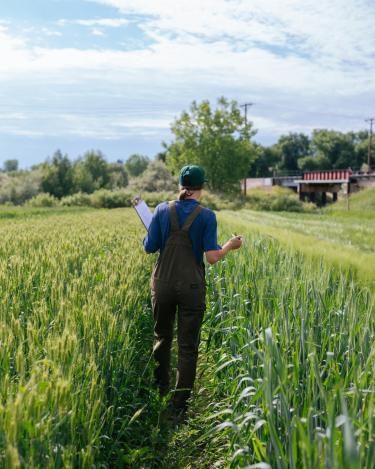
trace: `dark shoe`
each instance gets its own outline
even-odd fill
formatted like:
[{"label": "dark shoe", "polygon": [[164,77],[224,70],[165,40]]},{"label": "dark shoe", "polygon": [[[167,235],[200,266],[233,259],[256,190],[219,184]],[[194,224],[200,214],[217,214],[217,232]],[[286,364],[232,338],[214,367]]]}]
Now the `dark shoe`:
[{"label": "dark shoe", "polygon": [[159,393],[160,397],[166,397],[164,396],[168,395],[169,391],[170,391],[169,386],[167,386],[161,385],[163,386],[159,386]]},{"label": "dark shoe", "polygon": [[166,410],[165,408],[165,412],[166,420],[173,426],[177,426],[186,423],[187,419],[187,407],[180,408],[176,407],[171,400],[168,404]]}]

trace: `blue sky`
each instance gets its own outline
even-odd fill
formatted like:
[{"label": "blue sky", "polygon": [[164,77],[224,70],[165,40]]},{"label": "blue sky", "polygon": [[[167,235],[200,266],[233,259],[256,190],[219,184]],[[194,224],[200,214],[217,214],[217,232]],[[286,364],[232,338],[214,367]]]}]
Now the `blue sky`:
[{"label": "blue sky", "polygon": [[248,114],[258,132],[255,139],[264,144],[274,143],[282,133],[299,131],[309,133],[315,128],[331,128],[343,131],[365,129],[364,119],[375,115],[375,2],[371,0],[334,0],[318,2],[311,0],[165,0],[13,0],[0,3],[0,165],[7,158],[18,158],[23,167],[42,161],[58,148],[75,158],[88,149],[101,149],[110,160],[125,159],[133,152],[145,153],[152,157],[160,150],[162,141],[171,139],[169,124],[194,100],[210,99],[213,103],[221,94],[242,103],[255,102]]}]

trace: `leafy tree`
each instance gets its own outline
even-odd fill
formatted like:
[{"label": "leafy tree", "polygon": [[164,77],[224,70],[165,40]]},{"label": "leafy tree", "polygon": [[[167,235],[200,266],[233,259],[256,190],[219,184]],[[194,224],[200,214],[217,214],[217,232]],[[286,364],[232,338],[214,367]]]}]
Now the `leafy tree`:
[{"label": "leafy tree", "polygon": [[[355,156],[356,164],[351,167],[358,169],[366,166],[362,165],[367,165],[368,159],[368,145],[369,133],[366,129],[365,131],[360,131],[355,134],[355,139],[354,143],[355,147]],[[374,160],[372,160],[372,166],[374,166]]]},{"label": "leafy tree", "polygon": [[32,171],[22,171],[11,177],[5,174],[0,175],[0,204],[7,203],[11,203],[15,205],[19,205],[30,199],[40,192],[41,181],[42,175],[40,170],[34,170]]},{"label": "leafy tree", "polygon": [[61,151],[57,150],[54,154],[51,160],[47,160],[42,166],[42,178],[41,187],[43,192],[46,192],[58,198],[68,195],[72,192],[73,186],[73,179],[72,164],[67,155],[62,155]]},{"label": "leafy tree", "polygon": [[151,161],[146,170],[137,180],[134,180],[133,186],[139,190],[150,191],[150,192],[159,191],[169,191],[177,189],[177,182],[175,176],[174,178],[162,161]]},{"label": "leafy tree", "polygon": [[246,123],[238,105],[235,101],[228,101],[223,97],[218,100],[216,109],[212,109],[209,101],[204,101],[198,104],[194,101],[191,105],[189,112],[183,112],[179,118],[172,124],[171,129],[176,141],[166,146],[167,152],[166,162],[169,168],[176,174],[185,164],[199,164],[205,169],[209,182],[209,186],[214,190],[220,190],[224,191],[239,190],[239,179],[246,177],[252,161],[256,158],[256,149],[250,138],[254,135],[251,122]]},{"label": "leafy tree", "polygon": [[331,168],[338,169],[358,166],[355,150],[355,134],[351,132],[347,133],[344,133],[332,130],[319,129],[313,131],[312,142],[312,146],[314,153],[317,157],[324,157],[329,160]]},{"label": "leafy tree", "polygon": [[326,170],[331,168],[331,166],[330,162],[328,158],[322,155],[317,157],[313,156],[309,156],[302,158],[301,157],[298,161],[298,167],[303,171]]},{"label": "leafy tree", "polygon": [[3,171],[8,173],[9,172],[14,172],[18,170],[19,164],[17,159],[10,159],[3,162]]},{"label": "leafy tree", "polygon": [[166,159],[167,155],[166,151],[160,151],[162,152],[158,152],[155,156],[155,160],[158,161],[163,161],[161,162],[166,163]]},{"label": "leafy tree", "polygon": [[109,166],[103,154],[99,151],[89,151],[84,154],[84,156],[75,162],[73,178],[75,191],[80,191],[90,193],[101,188],[108,188],[110,185],[110,173]]},{"label": "leafy tree", "polygon": [[95,186],[93,178],[90,172],[89,173],[80,159],[75,164],[73,170],[73,185],[74,189],[73,193],[80,192],[87,193],[91,193],[95,191]]},{"label": "leafy tree", "polygon": [[280,137],[277,143],[274,147],[274,150],[279,153],[280,162],[277,168],[286,171],[296,171],[299,169],[298,164],[298,159],[308,156],[310,153],[310,142],[309,137],[304,134],[300,133],[289,133],[288,135],[284,135]]},{"label": "leafy tree", "polygon": [[108,168],[110,177],[110,185],[111,189],[122,188],[127,186],[129,181],[128,180],[128,174],[123,163],[120,161],[121,162],[112,163],[108,164]]},{"label": "leafy tree", "polygon": [[280,160],[280,155],[278,151],[273,146],[269,147],[264,147],[260,145],[256,145],[256,155],[255,159],[252,164],[249,172],[247,177],[257,177],[255,178],[264,177],[269,177],[273,175],[273,170],[278,164]]},{"label": "leafy tree", "polygon": [[150,162],[149,158],[146,156],[138,154],[133,154],[126,160],[125,165],[126,169],[130,175],[130,176],[135,177],[140,176],[147,168]]}]

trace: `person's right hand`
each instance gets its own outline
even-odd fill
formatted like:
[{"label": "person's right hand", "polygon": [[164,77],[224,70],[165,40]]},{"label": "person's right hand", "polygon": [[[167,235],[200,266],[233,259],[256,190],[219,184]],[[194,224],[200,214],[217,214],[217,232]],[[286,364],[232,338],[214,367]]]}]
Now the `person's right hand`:
[{"label": "person's right hand", "polygon": [[239,249],[242,245],[242,236],[235,235],[237,236],[233,236],[229,241],[230,246],[231,250]]}]

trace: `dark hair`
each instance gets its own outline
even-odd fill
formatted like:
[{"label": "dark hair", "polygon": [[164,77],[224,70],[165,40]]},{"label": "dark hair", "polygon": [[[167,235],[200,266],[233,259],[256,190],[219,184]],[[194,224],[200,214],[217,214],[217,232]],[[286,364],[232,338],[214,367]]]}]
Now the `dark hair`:
[{"label": "dark hair", "polygon": [[181,200],[185,200],[186,198],[191,196],[193,193],[193,191],[201,190],[202,188],[202,186],[190,187],[184,187],[184,186],[180,188],[179,198],[180,202]]}]

